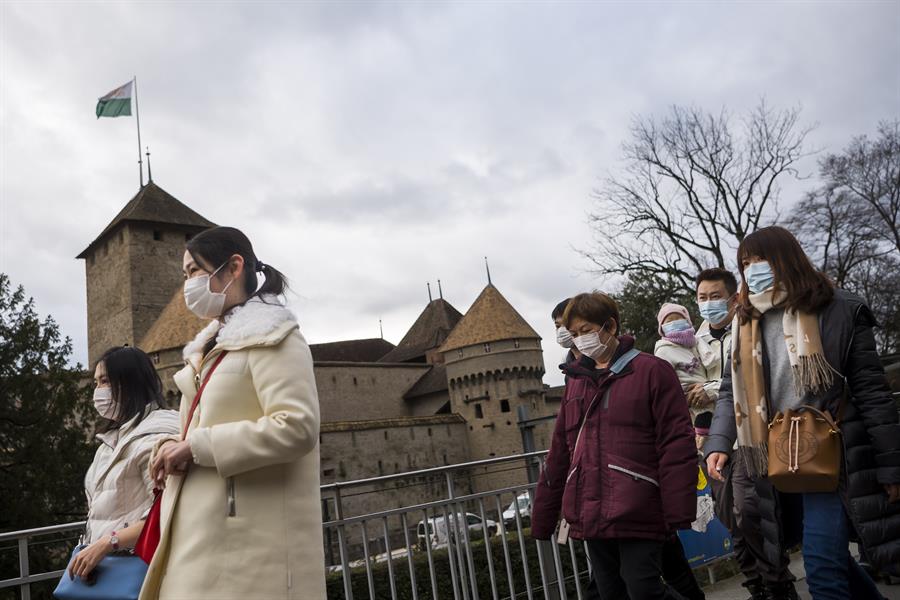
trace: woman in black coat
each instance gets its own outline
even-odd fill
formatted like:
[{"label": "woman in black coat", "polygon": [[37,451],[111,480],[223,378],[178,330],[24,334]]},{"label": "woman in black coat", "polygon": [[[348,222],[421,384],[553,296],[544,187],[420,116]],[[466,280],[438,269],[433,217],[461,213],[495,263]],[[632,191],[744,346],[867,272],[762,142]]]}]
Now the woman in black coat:
[{"label": "woman in black coat", "polygon": [[[743,279],[740,310],[733,326],[734,338],[731,362],[724,375],[709,437],[704,448],[710,474],[718,479],[736,440],[760,495],[761,525],[768,553],[774,558],[792,539],[785,527],[798,521],[781,517],[782,507],[802,503],[803,552],[808,583],[814,599],[847,598],[881,598],[872,581],[849,555],[849,540],[858,536],[874,566],[900,564],[900,428],[897,411],[876,351],[873,332],[874,318],[862,299],[834,287],[824,274],[817,272],[793,235],[781,227],[765,227],[747,236],[738,248],[738,261]],[[831,493],[778,494],[767,480],[766,440],[768,423],[775,413],[805,405],[828,411],[839,421],[843,440],[843,463],[839,490]],[[847,399],[841,411],[845,388]]]}]

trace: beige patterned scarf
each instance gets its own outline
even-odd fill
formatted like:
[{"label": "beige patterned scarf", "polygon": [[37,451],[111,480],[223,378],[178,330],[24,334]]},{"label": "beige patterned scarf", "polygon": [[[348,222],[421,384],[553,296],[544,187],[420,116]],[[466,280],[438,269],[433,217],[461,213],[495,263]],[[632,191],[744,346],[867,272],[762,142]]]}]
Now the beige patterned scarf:
[{"label": "beige patterned scarf", "polygon": [[[763,314],[784,300],[784,293],[771,289],[748,297],[755,310],[751,319],[742,325],[736,316],[733,329],[736,333],[732,350],[732,379],[738,442],[738,451],[742,453],[751,474],[758,478],[767,474],[767,447],[769,415],[767,397],[767,384],[765,380],[763,364],[763,333],[760,320]],[[792,370],[796,392],[802,399],[807,393],[818,394],[828,389],[833,383],[834,371],[825,358],[819,330],[817,315],[785,309],[783,320],[784,336]]]}]

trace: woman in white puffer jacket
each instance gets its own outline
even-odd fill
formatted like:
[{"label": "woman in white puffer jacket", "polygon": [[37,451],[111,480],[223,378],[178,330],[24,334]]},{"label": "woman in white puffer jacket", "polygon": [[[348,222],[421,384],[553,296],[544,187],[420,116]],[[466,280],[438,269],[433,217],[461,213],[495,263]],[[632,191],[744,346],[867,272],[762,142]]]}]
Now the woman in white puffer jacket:
[{"label": "woman in white puffer jacket", "polygon": [[97,437],[101,443],[85,478],[85,490],[88,502],[87,526],[83,540],[87,546],[77,555],[68,568],[70,575],[86,578],[106,555],[116,550],[132,548],[141,533],[146,515],[152,503],[154,485],[149,470],[150,453],[158,442],[179,434],[179,419],[177,411],[164,409],[161,383],[150,358],[141,350],[131,347],[114,347],[106,352],[97,362],[94,375],[95,386],[94,403],[96,410],[106,423]]}]

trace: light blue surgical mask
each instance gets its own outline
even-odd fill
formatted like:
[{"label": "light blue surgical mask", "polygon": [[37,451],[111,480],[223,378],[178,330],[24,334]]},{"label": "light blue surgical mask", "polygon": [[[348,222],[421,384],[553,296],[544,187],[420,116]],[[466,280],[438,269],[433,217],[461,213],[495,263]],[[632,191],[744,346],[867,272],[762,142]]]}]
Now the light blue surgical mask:
[{"label": "light blue surgical mask", "polygon": [[669,322],[662,325],[662,329],[665,335],[669,335],[676,332],[681,331],[692,330],[693,328],[687,320],[683,319],[673,321]]},{"label": "light blue surgical mask", "polygon": [[774,280],[774,274],[769,263],[765,261],[749,264],[744,270],[744,277],[747,283],[749,289],[752,294],[758,294],[772,287]]},{"label": "light blue surgical mask", "polygon": [[721,323],[726,320],[730,312],[727,300],[713,300],[699,303],[699,311],[702,317],[711,324],[715,325]]}]

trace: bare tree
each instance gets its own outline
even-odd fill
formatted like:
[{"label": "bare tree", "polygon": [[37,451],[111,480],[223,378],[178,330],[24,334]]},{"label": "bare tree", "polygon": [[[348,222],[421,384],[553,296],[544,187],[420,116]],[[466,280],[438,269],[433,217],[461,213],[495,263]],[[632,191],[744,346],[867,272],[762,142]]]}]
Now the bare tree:
[{"label": "bare tree", "polygon": [[592,249],[582,253],[594,263],[597,274],[673,278],[684,290],[693,290],[693,277],[701,270],[715,265],[727,269],[738,243],[775,212],[781,177],[797,177],[796,162],[804,156],[803,143],[811,128],[799,125],[799,109],[773,110],[762,102],[735,126],[725,110],[716,116],[695,107],[672,107],[668,115],[659,122],[652,117],[636,118],[631,129],[631,140],[623,146],[627,166],[622,174],[608,177],[594,193],[597,203],[589,218],[596,238]]},{"label": "bare tree", "polygon": [[841,154],[829,154],[820,161],[821,186],[806,196],[793,210],[785,224],[796,234],[818,267],[832,277],[836,284],[865,298],[881,327],[875,331],[882,352],[900,352],[900,222],[900,122],[879,124],[879,139],[873,142],[862,136],[855,138]]},{"label": "bare tree", "polygon": [[893,247],[900,258],[900,121],[879,123],[878,136],[873,142],[865,136],[855,137],[843,153],[828,155],[821,163],[821,174],[825,182],[825,192],[846,194],[862,207],[869,207],[867,211],[873,218],[868,221],[871,232]]}]

